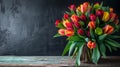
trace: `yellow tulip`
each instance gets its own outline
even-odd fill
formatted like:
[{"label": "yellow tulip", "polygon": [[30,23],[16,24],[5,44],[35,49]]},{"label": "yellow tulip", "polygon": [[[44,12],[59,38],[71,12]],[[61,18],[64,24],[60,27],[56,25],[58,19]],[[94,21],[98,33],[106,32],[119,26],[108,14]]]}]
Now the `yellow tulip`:
[{"label": "yellow tulip", "polygon": [[104,12],[103,14],[102,21],[107,22],[108,21],[110,16],[109,17],[109,12]]}]

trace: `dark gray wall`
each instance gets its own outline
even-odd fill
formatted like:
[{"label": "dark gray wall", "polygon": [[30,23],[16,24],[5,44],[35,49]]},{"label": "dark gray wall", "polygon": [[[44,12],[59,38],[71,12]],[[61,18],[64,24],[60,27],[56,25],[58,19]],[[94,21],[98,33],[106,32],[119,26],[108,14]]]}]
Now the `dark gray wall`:
[{"label": "dark gray wall", "polygon": [[[66,43],[65,38],[66,37],[54,38],[53,39],[53,35],[56,34],[57,30],[54,25],[55,20],[57,19],[61,19],[63,14],[69,5],[73,3],[78,5],[84,1],[88,1],[86,0],[0,0],[0,55],[61,55],[61,54]],[[118,0],[106,0],[104,1],[105,5],[109,5],[115,8],[117,13],[120,14],[120,8],[118,8],[120,3],[119,4]],[[118,51],[113,53],[111,54],[113,55],[120,55],[120,51]],[[98,0],[89,0],[92,2],[98,1]],[[108,51],[108,55],[110,54]],[[100,0],[99,1],[100,2],[101,2]]]}]

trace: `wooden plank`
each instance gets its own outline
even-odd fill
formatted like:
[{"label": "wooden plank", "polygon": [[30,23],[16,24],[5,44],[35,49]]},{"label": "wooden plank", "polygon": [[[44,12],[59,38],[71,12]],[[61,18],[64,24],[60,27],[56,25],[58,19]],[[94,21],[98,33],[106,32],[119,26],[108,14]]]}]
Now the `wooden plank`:
[{"label": "wooden plank", "polygon": [[[9,67],[7,66],[18,67],[22,67],[20,66],[25,67],[40,67],[38,66],[42,67],[40,66],[45,67],[60,67],[69,66],[67,67],[75,66],[74,62],[75,61],[70,58],[71,57],[65,56],[0,56],[0,67],[2,66],[7,67],[5,66]],[[84,67],[120,67],[120,57],[118,56],[107,56],[109,57],[100,59],[99,63],[97,65],[90,63],[81,63],[81,66]]]}]

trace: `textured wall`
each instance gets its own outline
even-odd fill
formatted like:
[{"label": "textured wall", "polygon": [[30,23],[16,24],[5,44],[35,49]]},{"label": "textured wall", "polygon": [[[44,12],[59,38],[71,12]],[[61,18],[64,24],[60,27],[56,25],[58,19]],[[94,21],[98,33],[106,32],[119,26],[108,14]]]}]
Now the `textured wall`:
[{"label": "textured wall", "polygon": [[[60,19],[67,8],[70,4],[74,3],[78,5],[80,3],[88,0],[0,0],[0,55],[61,55],[61,53],[65,45],[66,41],[65,42],[65,37],[57,38],[53,38],[53,35],[56,34],[57,30],[54,25],[54,23],[56,19]],[[108,0],[105,0],[105,5],[109,5],[115,8],[118,13],[120,12],[120,8],[118,8],[118,6],[120,3],[113,0],[112,2]],[[119,50],[112,55],[120,55],[120,53]],[[92,1],[90,2],[95,2],[95,0],[90,0]],[[119,52],[119,54],[117,54],[118,52]],[[96,0],[97,1],[99,0]]]}]

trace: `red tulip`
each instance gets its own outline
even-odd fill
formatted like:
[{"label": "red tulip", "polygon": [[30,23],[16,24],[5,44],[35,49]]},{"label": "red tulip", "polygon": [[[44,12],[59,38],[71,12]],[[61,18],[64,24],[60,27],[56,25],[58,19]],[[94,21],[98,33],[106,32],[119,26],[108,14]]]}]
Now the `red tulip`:
[{"label": "red tulip", "polygon": [[96,16],[94,14],[90,14],[90,17],[89,17],[91,21],[95,21],[96,20]]},{"label": "red tulip", "polygon": [[68,7],[70,10],[74,10],[75,12],[76,6],[73,4]]},{"label": "red tulip", "polygon": [[55,24],[56,28],[61,21],[60,20],[56,20]]},{"label": "red tulip", "polygon": [[97,16],[101,18],[103,17],[103,12],[104,14],[103,10],[96,10],[96,16]]},{"label": "red tulip", "polygon": [[63,24],[66,28],[71,28],[72,30],[73,26],[72,23],[67,20],[65,20],[64,19]]},{"label": "red tulip", "polygon": [[116,14],[112,12],[110,14],[110,21],[114,21],[116,17]]},{"label": "red tulip", "polygon": [[89,38],[90,36],[90,31],[87,31],[86,34]]},{"label": "red tulip", "polygon": [[88,27],[94,29],[95,29],[95,22],[94,21],[90,21],[88,24]]},{"label": "red tulip", "polygon": [[113,27],[110,25],[106,25],[103,29],[104,33],[106,34],[110,34],[114,31],[114,27]]},{"label": "red tulip", "polygon": [[60,35],[64,36],[65,34],[65,29],[59,29],[58,32]]},{"label": "red tulip", "polygon": [[70,29],[66,29],[65,31],[65,35],[69,37],[74,35],[74,30]]},{"label": "red tulip", "polygon": [[69,15],[68,14],[64,14],[63,18],[66,19],[68,19]]},{"label": "red tulip", "polygon": [[83,13],[80,17],[80,21],[81,20],[85,22],[86,21],[86,17]]},{"label": "red tulip", "polygon": [[119,19],[118,19],[113,22],[117,25],[119,24]]},{"label": "red tulip", "polygon": [[88,48],[92,49],[96,47],[96,43],[92,41],[88,41],[87,46]]},{"label": "red tulip", "polygon": [[84,31],[82,29],[78,29],[77,31],[79,35],[84,35]]},{"label": "red tulip", "polygon": [[79,21],[79,17],[77,15],[73,14],[71,17],[71,19],[74,23]]},{"label": "red tulip", "polygon": [[74,24],[76,28],[80,28],[82,26],[77,22],[74,23]]}]

